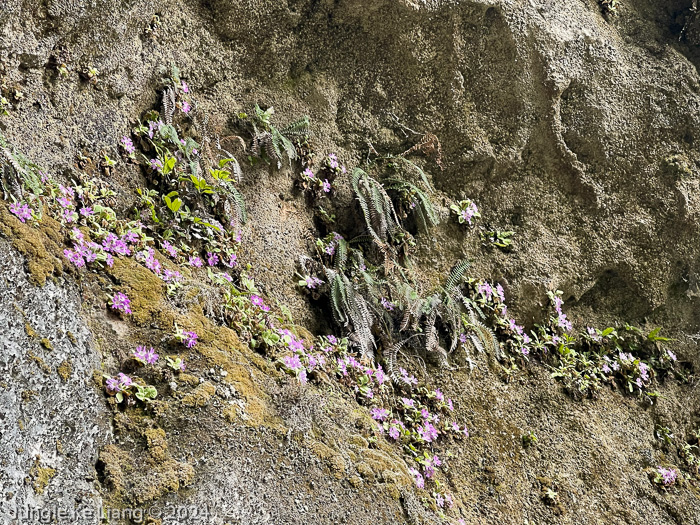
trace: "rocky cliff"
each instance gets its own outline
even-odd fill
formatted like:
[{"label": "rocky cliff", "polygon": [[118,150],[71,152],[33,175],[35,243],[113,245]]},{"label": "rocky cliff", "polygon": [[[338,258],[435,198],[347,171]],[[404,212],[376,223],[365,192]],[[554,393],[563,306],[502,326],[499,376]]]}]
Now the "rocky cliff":
[{"label": "rocky cliff", "polygon": [[699,22],[694,1],[402,0],[80,1],[9,1],[0,6],[0,163],[4,199],[0,201],[0,515],[3,523],[99,523],[100,515],[110,523],[335,523],[700,524],[698,351],[700,135]]}]

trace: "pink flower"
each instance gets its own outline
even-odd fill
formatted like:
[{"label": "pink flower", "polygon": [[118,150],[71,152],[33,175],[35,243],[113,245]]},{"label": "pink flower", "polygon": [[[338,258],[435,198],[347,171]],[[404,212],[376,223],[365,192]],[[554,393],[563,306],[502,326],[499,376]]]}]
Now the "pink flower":
[{"label": "pink flower", "polygon": [[186,101],[185,100],[182,104],[182,109],[183,113],[187,114],[190,112],[191,108],[190,104]]},{"label": "pink flower", "polygon": [[115,310],[122,311],[127,314],[131,314],[132,312],[130,308],[130,300],[124,293],[118,292],[113,296],[112,303],[111,307]]},{"label": "pink flower", "polygon": [[18,219],[23,223],[32,218],[32,212],[30,208],[26,204],[22,203],[12,203],[9,208],[11,213],[17,216]]}]

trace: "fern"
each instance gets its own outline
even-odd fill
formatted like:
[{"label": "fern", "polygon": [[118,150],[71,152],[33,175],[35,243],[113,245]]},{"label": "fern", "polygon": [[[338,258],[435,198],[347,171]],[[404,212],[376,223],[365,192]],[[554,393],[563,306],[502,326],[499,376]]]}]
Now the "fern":
[{"label": "fern", "polygon": [[449,276],[444,287],[446,293],[450,295],[454,292],[456,288],[460,283],[465,271],[470,267],[470,261],[466,260],[459,261],[451,271]]},{"label": "fern", "polygon": [[339,239],[336,251],[334,265],[336,270],[340,272],[344,271],[346,266],[348,254],[348,243],[343,239]]},{"label": "fern", "polygon": [[172,125],[172,118],[174,114],[175,110],[175,94],[174,90],[170,87],[169,87],[163,91],[163,112],[166,124]]},{"label": "fern", "polygon": [[[299,137],[308,134],[310,122],[307,115],[293,122],[283,129],[279,130],[269,122],[275,110],[271,107],[264,111],[257,104],[254,109],[255,113],[253,124],[253,135],[251,151],[254,156],[260,157],[263,151],[268,159],[276,163],[278,169],[281,169],[283,156],[286,155],[290,163],[299,157],[293,142],[289,137]],[[262,127],[260,131],[257,126]]]},{"label": "fern", "polygon": [[309,134],[310,122],[310,118],[306,115],[296,121],[295,121],[280,131],[281,134],[285,136],[298,137],[302,137]]}]

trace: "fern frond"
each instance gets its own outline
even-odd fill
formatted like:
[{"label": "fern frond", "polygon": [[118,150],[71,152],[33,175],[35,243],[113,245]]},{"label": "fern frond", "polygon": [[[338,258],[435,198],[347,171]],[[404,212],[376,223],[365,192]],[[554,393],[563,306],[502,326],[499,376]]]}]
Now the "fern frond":
[{"label": "fern frond", "polygon": [[447,294],[452,294],[456,288],[460,283],[465,271],[469,268],[470,264],[468,260],[464,259],[456,264],[454,268],[452,269],[444,287]]},{"label": "fern frond", "polygon": [[175,93],[172,87],[168,87],[163,93],[163,112],[166,124],[172,125],[172,118],[174,114],[175,108]]},{"label": "fern frond", "polygon": [[347,261],[348,253],[348,243],[343,239],[339,239],[336,251],[334,264],[336,271],[342,272],[345,270]]},{"label": "fern frond", "polygon": [[286,136],[301,137],[308,134],[310,126],[310,121],[309,117],[305,115],[301,118],[293,122],[280,131],[281,134]]}]

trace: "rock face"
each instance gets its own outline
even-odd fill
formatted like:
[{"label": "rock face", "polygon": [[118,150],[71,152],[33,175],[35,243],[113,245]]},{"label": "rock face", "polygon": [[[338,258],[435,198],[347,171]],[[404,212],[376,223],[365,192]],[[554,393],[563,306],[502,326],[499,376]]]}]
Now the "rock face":
[{"label": "rock face", "polygon": [[4,523],[31,523],[49,519],[50,514],[62,511],[75,523],[86,524],[96,522],[83,514],[101,507],[102,499],[95,485],[96,475],[94,466],[99,448],[112,440],[111,416],[99,394],[92,385],[92,371],[99,368],[101,357],[94,347],[88,327],[81,319],[80,298],[74,285],[65,281],[47,283],[42,289],[30,284],[22,267],[23,258],[3,239],[0,243],[2,283],[0,290],[0,305],[3,313],[0,322],[1,349],[0,356],[0,371],[3,377],[0,399],[2,414],[0,421],[0,453],[2,468],[0,479],[3,495],[0,517]]},{"label": "rock face", "polygon": [[[420,242],[418,260],[427,280],[447,272],[456,259],[470,258],[473,275],[502,281],[513,309],[527,325],[538,321],[547,290],[562,289],[576,325],[622,322],[660,325],[677,340],[674,349],[689,368],[700,365],[694,336],[699,330],[700,136],[699,22],[691,0],[623,0],[615,12],[605,14],[597,1],[501,0],[259,0],[78,2],[25,0],[0,5],[0,85],[9,113],[0,117],[0,130],[10,143],[58,177],[69,180],[107,155],[118,159],[117,142],[145,112],[156,105],[162,70],[176,64],[194,91],[214,133],[224,137],[234,133],[234,115],[258,103],[274,107],[281,122],[310,114],[317,151],[337,151],[349,166],[361,164],[371,151],[400,154],[428,131],[441,139],[442,167],[427,163],[443,224]],[[94,384],[93,371],[105,372],[128,355],[128,344],[140,338],[159,344],[183,309],[149,305],[147,321],[131,327],[105,313],[99,279],[62,274],[57,262],[43,287],[28,283],[19,252],[0,242],[0,517],[21,524],[11,513],[20,507],[113,508],[173,505],[208,509],[207,523],[357,523],[432,522],[408,485],[407,466],[397,450],[384,450],[380,461],[360,431],[367,426],[354,405],[325,393],[328,408],[307,416],[315,428],[292,433],[297,420],[288,407],[302,404],[298,395],[276,402],[277,371],[243,347],[228,355],[220,342],[238,339],[201,321],[210,338],[190,382],[177,386],[182,396],[162,405],[157,416],[122,415]],[[650,409],[613,391],[585,404],[565,397],[539,364],[509,384],[484,360],[473,374],[432,371],[471,421],[473,441],[452,446],[451,485],[459,500],[459,516],[471,523],[700,523],[700,508],[689,487],[667,495],[651,486],[646,472],[666,454],[655,432],[660,425],[686,437],[698,429],[697,391],[674,381],[659,386],[663,399]],[[304,199],[294,192],[290,170],[246,170],[242,185],[250,213],[241,255],[267,294],[285,304],[311,329],[326,329],[333,321],[313,307],[295,288],[298,256],[310,252],[317,227]],[[513,253],[482,249],[478,239],[466,240],[448,218],[447,200],[474,199],[491,228],[516,231]],[[103,181],[116,193],[114,209],[127,213],[145,179],[133,164],[120,163]],[[350,185],[343,180],[337,194],[338,222],[354,221]],[[107,281],[146,290],[150,284],[129,282],[137,274],[128,269],[111,273]],[[536,452],[523,452],[519,436],[535,429],[541,441]],[[16,244],[31,272],[38,253]],[[555,486],[561,495],[556,505],[540,495]],[[15,227],[1,230],[10,242],[24,234]],[[98,69],[98,83],[86,81],[90,67]]]}]

